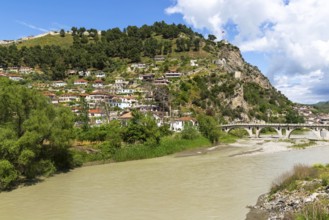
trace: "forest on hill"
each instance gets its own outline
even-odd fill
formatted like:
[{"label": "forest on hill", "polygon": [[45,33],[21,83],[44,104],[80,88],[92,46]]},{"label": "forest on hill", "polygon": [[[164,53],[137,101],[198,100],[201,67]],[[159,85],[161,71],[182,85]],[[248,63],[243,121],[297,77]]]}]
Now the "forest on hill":
[{"label": "forest on hill", "polygon": [[[28,66],[43,73],[30,76],[30,81],[73,80],[68,74],[68,70],[83,71],[102,71],[106,73],[106,82],[113,82],[117,76],[134,78],[143,73],[151,73],[161,80],[165,72],[176,71],[182,71],[184,75],[178,80],[171,80],[169,85],[164,88],[151,86],[155,97],[155,102],[168,111],[170,102],[171,107],[176,108],[181,112],[206,113],[220,118],[219,121],[236,120],[244,121],[257,120],[276,122],[299,122],[303,121],[292,108],[292,103],[283,95],[273,87],[257,68],[245,62],[238,48],[224,41],[217,42],[215,35],[208,35],[207,39],[200,34],[193,31],[187,26],[180,24],[167,24],[163,22],[156,22],[152,25],[144,25],[140,27],[130,26],[123,29],[115,28],[104,31],[99,31],[95,29],[91,29],[72,27],[70,31],[61,30],[56,37],[56,41],[53,45],[49,42],[46,44],[42,44],[47,36],[38,39],[39,45],[28,45],[29,40],[24,43],[0,47],[0,67],[5,68],[13,66]],[[129,70],[132,63],[146,63],[149,69],[135,72]],[[197,59],[200,65],[199,67],[191,67],[189,62],[193,59]],[[153,59],[157,56],[164,57],[164,62],[157,62]],[[66,38],[73,41],[68,48]],[[62,39],[63,45],[59,44],[57,39]],[[95,80],[93,76],[86,80]],[[146,82],[140,86],[149,86]]]},{"label": "forest on hill", "polygon": [[[205,40],[202,35],[194,32],[189,28],[181,24],[167,24],[164,22],[155,22],[152,26],[144,25],[142,27],[130,26],[122,30],[118,28],[101,31],[101,35],[96,29],[89,29],[72,27],[71,32],[68,34],[62,29],[59,36],[63,39],[73,37],[73,43],[69,48],[58,45],[50,45],[22,46],[18,47],[16,44],[0,47],[0,66],[4,68],[11,66],[26,66],[39,69],[45,73],[50,79],[64,79],[66,70],[71,69],[86,70],[92,68],[109,72],[113,71],[118,68],[124,63],[140,62],[144,58],[148,58],[152,59],[157,55],[168,55],[181,52],[198,51],[202,49],[202,44]],[[211,34],[210,39],[215,40],[214,36]]]}]

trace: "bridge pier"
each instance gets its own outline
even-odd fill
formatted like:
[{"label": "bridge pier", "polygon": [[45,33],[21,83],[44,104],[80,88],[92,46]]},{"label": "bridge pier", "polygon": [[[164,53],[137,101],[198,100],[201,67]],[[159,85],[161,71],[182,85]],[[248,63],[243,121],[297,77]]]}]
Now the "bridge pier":
[{"label": "bridge pier", "polygon": [[248,134],[250,138],[254,137],[253,131],[251,127],[247,127],[249,128],[244,128],[248,133]]},{"label": "bridge pier", "polygon": [[290,127],[288,127],[284,130],[286,131],[284,138],[285,139],[289,139],[291,134],[294,129],[290,129]]},{"label": "bridge pier", "polygon": [[318,128],[314,128],[316,129],[311,129],[316,136],[318,140],[322,140],[324,138],[321,137],[321,133],[322,129]]},{"label": "bridge pier", "polygon": [[329,140],[329,130],[327,129],[323,129],[324,133],[323,139],[325,140]]},{"label": "bridge pier", "polygon": [[282,128],[280,127],[274,127],[274,128],[278,134],[278,137],[281,138],[283,137],[282,130]]}]

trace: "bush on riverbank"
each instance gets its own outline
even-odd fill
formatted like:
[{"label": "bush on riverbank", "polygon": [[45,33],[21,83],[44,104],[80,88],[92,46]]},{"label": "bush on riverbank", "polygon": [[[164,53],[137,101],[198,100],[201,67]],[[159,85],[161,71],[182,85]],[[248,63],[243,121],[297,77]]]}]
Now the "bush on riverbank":
[{"label": "bush on riverbank", "polygon": [[160,144],[156,147],[152,147],[145,145],[141,145],[129,146],[119,149],[113,156],[114,161],[118,162],[132,160],[144,159],[163,156],[168,155],[185,150],[190,149],[196,148],[200,147],[211,146],[211,144],[209,140],[202,136],[200,136],[194,139],[184,139],[180,138],[176,136],[166,137],[161,140]]},{"label": "bush on riverbank", "polygon": [[[150,142],[141,143],[135,144],[126,144],[120,147],[116,147],[107,141],[97,144],[91,148],[87,147],[83,150],[72,149],[73,155],[73,163],[80,166],[87,162],[104,161],[115,161],[119,162],[123,161],[145,159],[150,158],[159,157],[190,149],[211,146],[212,144],[210,140],[199,134],[197,135],[193,135],[193,139],[191,136],[186,137],[185,133],[180,133],[169,136],[163,137],[158,145],[154,145],[154,143]],[[239,137],[230,134],[224,133],[220,133],[219,142],[223,144],[234,143]]]},{"label": "bush on riverbank", "polygon": [[284,189],[291,191],[296,189],[297,187],[297,181],[304,180],[308,180],[316,178],[319,176],[318,169],[315,167],[310,167],[305,165],[299,164],[300,165],[295,165],[292,171],[284,173],[273,182],[270,193],[273,194],[279,191],[286,190]]},{"label": "bush on riverbank", "polygon": [[247,216],[247,219],[285,219],[309,220],[307,219],[325,220],[329,219],[329,164],[325,166],[321,165],[308,166],[304,165],[296,165],[291,172],[288,172],[280,176],[273,184],[270,193],[262,195],[259,197],[256,205],[250,207],[250,211]]},{"label": "bush on riverbank", "polygon": [[318,201],[311,204],[309,204],[302,208],[298,213],[292,214],[291,219],[304,220],[308,220],[312,219],[317,220],[328,220],[329,218],[329,201],[327,200],[321,200],[323,201]]},{"label": "bush on riverbank", "polygon": [[312,141],[307,140],[307,141],[300,143],[295,143],[295,144],[291,146],[291,148],[300,149],[304,149],[308,147],[312,146],[316,144],[316,142],[311,140]]}]

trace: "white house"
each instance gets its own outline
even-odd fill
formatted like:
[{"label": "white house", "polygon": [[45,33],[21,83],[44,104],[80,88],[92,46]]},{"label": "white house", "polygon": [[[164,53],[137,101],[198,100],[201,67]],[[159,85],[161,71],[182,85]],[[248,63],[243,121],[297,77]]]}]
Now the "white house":
[{"label": "white house", "polygon": [[126,79],[119,77],[118,76],[115,80],[115,82],[113,86],[114,89],[119,89],[123,88],[130,83],[127,81],[124,80]]},{"label": "white house", "polygon": [[109,95],[101,92],[94,92],[94,93],[87,95],[86,96],[86,101],[89,103],[94,103],[107,102],[109,99]]},{"label": "white house", "polygon": [[63,81],[54,81],[52,85],[54,87],[63,87],[67,85],[67,83]]},{"label": "white house", "polygon": [[78,79],[80,80],[75,80],[74,83],[74,85],[79,86],[87,86],[88,85],[88,81],[83,79]]},{"label": "white house", "polygon": [[131,65],[131,68],[143,69],[147,68],[147,65],[143,63],[135,63]]},{"label": "white house", "polygon": [[109,100],[110,106],[114,107],[118,107],[122,109],[130,108],[135,106],[138,102],[134,97],[113,97],[113,98]]},{"label": "white house", "polygon": [[74,102],[81,100],[80,99],[79,95],[75,94],[68,93],[64,94],[63,94],[59,96],[59,103],[63,103]]},{"label": "white house", "polygon": [[183,117],[175,119],[170,122],[170,128],[172,131],[179,132],[183,130],[185,126],[189,125],[194,126],[198,125],[197,124],[197,121],[194,119],[190,117]]},{"label": "white house", "polygon": [[106,74],[103,72],[97,72],[95,76],[95,77],[99,79],[106,78]]},{"label": "white house", "polygon": [[48,91],[47,91],[43,93],[43,95],[49,98],[52,104],[58,104],[59,101],[58,100],[55,94]]},{"label": "white house", "polygon": [[190,60],[190,65],[193,67],[198,67],[197,60]]},{"label": "white house", "polygon": [[97,88],[103,88],[104,86],[104,84],[102,80],[95,80],[92,85],[92,87]]},{"label": "white house", "polygon": [[180,78],[182,74],[178,72],[169,72],[165,73],[165,78]]},{"label": "white house", "polygon": [[33,72],[33,69],[29,67],[27,67],[23,66],[19,68],[19,73],[24,74],[28,74]]},{"label": "white house", "polygon": [[100,109],[90,109],[88,115],[92,124],[97,124],[95,125],[103,124],[106,120],[106,113]]},{"label": "white house", "polygon": [[7,72],[12,73],[18,73],[19,71],[19,67],[8,67],[7,70]]},{"label": "white house", "polygon": [[67,75],[77,75],[78,74],[78,70],[70,69],[72,70],[67,70]]},{"label": "white house", "polygon": [[135,93],[135,90],[133,89],[117,89],[116,92],[116,94],[129,94],[130,95]]},{"label": "white house", "polygon": [[153,83],[155,85],[168,85],[170,83],[168,79],[160,78],[159,79],[155,79]]},{"label": "white house", "polygon": [[99,117],[103,117],[107,115],[100,109],[90,109],[88,113],[88,116],[91,118]]},{"label": "white house", "polygon": [[20,81],[24,79],[21,77],[21,76],[13,74],[8,74],[8,78],[11,80],[16,81]]}]

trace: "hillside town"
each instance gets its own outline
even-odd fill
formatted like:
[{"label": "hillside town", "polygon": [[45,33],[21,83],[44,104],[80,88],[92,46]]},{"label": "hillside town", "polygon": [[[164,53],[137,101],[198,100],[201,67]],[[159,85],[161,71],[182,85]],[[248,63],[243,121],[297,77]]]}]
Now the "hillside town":
[{"label": "hillside town", "polygon": [[307,105],[297,105],[293,108],[297,111],[298,111],[299,115],[303,116],[305,123],[310,124],[329,124],[329,115],[328,113],[324,113],[318,112],[316,110],[313,106]]},{"label": "hillside town", "polygon": [[[73,113],[79,116],[82,110],[81,105],[83,101],[87,103],[88,107],[88,116],[90,125],[95,126],[107,123],[112,120],[121,120],[123,123],[132,118],[131,111],[135,109],[143,113],[150,113],[155,119],[158,126],[165,124],[169,124],[171,130],[177,132],[183,130],[186,124],[193,125],[197,125],[196,119],[192,118],[189,113],[183,113],[170,107],[168,94],[162,94],[162,100],[156,100],[154,92],[156,88],[163,88],[168,86],[182,77],[192,73],[182,73],[174,69],[168,71],[162,74],[154,73],[145,73],[151,69],[157,69],[157,67],[153,67],[143,63],[133,63],[128,66],[127,71],[136,73],[143,72],[136,77],[132,78],[115,77],[113,80],[108,80],[106,72],[100,71],[81,71],[73,69],[65,71],[66,81],[51,81],[47,83],[41,82],[34,82],[28,83],[29,87],[41,91],[44,96],[48,97],[52,104],[69,107]],[[302,116],[307,124],[329,124],[329,114],[321,113],[316,112],[313,106],[297,104],[294,109]],[[31,74],[41,74],[33,68],[21,66],[23,67],[16,67],[0,68],[0,77],[6,77],[13,81],[22,82]],[[191,59],[189,65],[195,68],[199,66],[198,60]],[[157,56],[153,59],[157,62],[162,62],[166,59],[162,56]],[[235,72],[234,78],[241,77],[241,72],[238,76]],[[75,124],[79,127],[79,121]],[[216,65],[222,65],[222,62]],[[192,72],[197,72],[197,69]]]},{"label": "hillside town", "polygon": [[[69,107],[78,117],[82,111],[82,102],[87,103],[87,108],[90,126],[95,126],[107,123],[112,120],[120,120],[124,123],[132,117],[131,111],[138,110],[143,113],[150,113],[156,120],[158,126],[165,124],[169,124],[172,131],[179,132],[184,129],[185,124],[196,126],[197,124],[195,119],[191,117],[189,113],[182,113],[175,109],[171,109],[167,94],[162,94],[162,100],[156,100],[154,92],[156,88],[163,88],[168,86],[181,78],[184,74],[174,69],[161,74],[149,73],[139,74],[134,78],[130,78],[116,77],[112,80],[108,80],[106,72],[100,71],[80,71],[72,69],[65,72],[66,80],[43,82],[35,82],[27,83],[25,79],[32,74],[43,74],[32,68],[23,66],[17,67],[0,68],[0,77],[5,77],[17,82],[26,83],[28,87],[38,90],[45,96],[49,98],[50,102],[55,105],[59,105]],[[127,71],[131,71],[149,70],[151,67],[143,63],[136,63],[129,65]],[[197,60],[191,60],[189,64],[193,67],[198,67]],[[164,57],[157,55],[154,59],[158,62],[164,61]],[[79,120],[75,124],[79,127]]]}]

